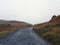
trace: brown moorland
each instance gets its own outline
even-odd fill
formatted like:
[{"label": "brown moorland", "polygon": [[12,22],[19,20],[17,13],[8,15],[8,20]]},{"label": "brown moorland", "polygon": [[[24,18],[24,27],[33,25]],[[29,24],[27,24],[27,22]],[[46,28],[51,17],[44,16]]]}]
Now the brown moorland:
[{"label": "brown moorland", "polygon": [[41,37],[46,40],[47,40],[53,44],[54,45],[60,45],[60,15],[56,16],[54,15],[50,21],[43,23],[39,24],[35,24],[33,28],[36,33]]},{"label": "brown moorland", "polygon": [[18,30],[19,29],[20,29],[32,26],[31,24],[24,22],[16,21],[12,21],[0,20],[0,38],[2,38],[11,33]]}]

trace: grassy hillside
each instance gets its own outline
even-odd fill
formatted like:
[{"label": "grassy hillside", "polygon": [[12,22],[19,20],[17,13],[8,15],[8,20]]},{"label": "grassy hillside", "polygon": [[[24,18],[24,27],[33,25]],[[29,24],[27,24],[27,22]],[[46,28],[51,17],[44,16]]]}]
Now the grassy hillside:
[{"label": "grassy hillside", "polygon": [[[56,20],[53,21],[47,22],[45,23],[34,25],[34,28],[33,28],[34,30],[39,36],[42,37],[43,39],[47,40],[52,43],[53,45],[60,45],[60,23],[59,22],[56,22]],[[55,22],[54,22],[55,21]]]},{"label": "grassy hillside", "polygon": [[0,38],[2,38],[11,33],[18,30],[19,29],[20,29],[32,26],[32,25],[24,22],[14,21],[0,21]]}]

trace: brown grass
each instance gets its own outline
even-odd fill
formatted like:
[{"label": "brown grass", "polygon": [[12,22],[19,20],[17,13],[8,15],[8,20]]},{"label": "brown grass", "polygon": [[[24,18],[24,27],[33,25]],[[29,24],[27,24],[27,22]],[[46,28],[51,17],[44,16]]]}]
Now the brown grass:
[{"label": "brown grass", "polygon": [[[53,44],[54,45],[60,45],[60,24],[53,24],[53,25],[50,23],[45,24],[47,23],[43,24],[40,26],[34,26],[33,30],[34,28],[34,30],[38,35],[46,40],[47,40]],[[41,27],[42,26],[44,27]],[[38,28],[39,27],[41,28]]]}]

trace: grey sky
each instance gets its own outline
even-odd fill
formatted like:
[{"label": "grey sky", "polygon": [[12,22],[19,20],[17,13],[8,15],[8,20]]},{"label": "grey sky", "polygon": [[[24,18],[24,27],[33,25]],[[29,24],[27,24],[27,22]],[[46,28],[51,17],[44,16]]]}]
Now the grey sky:
[{"label": "grey sky", "polygon": [[50,20],[50,18],[54,15],[59,15],[60,13],[60,0],[0,0],[0,19],[11,20],[16,20],[23,21],[34,24],[39,23],[40,23]]}]

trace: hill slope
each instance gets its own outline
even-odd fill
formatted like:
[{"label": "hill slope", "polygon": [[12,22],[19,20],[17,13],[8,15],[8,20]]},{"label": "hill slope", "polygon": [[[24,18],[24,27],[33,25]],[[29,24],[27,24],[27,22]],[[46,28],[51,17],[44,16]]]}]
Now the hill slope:
[{"label": "hill slope", "polygon": [[54,45],[60,45],[60,14],[59,16],[55,16],[55,14],[50,21],[40,24],[33,25],[35,26],[33,28],[34,30],[38,35],[52,43]]},{"label": "hill slope", "polygon": [[25,22],[17,21],[10,21],[4,20],[0,20],[0,38],[1,38],[14,31],[18,29],[22,29],[23,28],[33,26],[30,24]]}]

